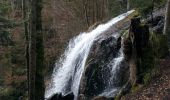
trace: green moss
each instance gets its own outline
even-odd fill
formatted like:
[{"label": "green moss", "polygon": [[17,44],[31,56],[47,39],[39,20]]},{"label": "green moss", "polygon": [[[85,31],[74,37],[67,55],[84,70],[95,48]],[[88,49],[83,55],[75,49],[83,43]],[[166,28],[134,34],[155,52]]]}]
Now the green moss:
[{"label": "green moss", "polygon": [[3,100],[17,100],[13,98],[14,92],[15,94],[15,89],[13,88],[0,88],[0,98]]},{"label": "green moss", "polygon": [[168,53],[168,43],[167,45],[168,41],[167,43],[167,37],[165,35],[159,34],[157,36],[159,39],[159,46],[158,50],[159,54],[159,57],[165,57]]},{"label": "green moss", "polygon": [[144,76],[144,79],[143,77],[144,84],[148,84],[150,82],[151,78],[151,74],[150,73],[146,73]]},{"label": "green moss", "polygon": [[[0,88],[0,100],[19,100],[19,98],[23,98],[26,97],[26,91],[25,93],[26,89],[26,85],[25,87],[21,84],[19,85],[20,84],[16,84],[18,85],[20,86],[15,86],[18,88],[10,87],[6,87]],[[22,99],[20,100],[24,100],[26,99]]]},{"label": "green moss", "polygon": [[150,33],[150,39],[148,47],[142,49],[144,53],[143,53],[141,58],[138,58],[138,72],[139,80],[142,80],[142,83],[147,84],[149,83],[152,78],[158,74],[159,74],[159,67],[157,66],[159,62],[160,57],[164,57],[166,56],[168,52],[167,45],[167,40],[165,36],[160,34],[158,34]]},{"label": "green moss", "polygon": [[116,95],[114,99],[115,100],[120,100],[121,96],[120,94],[118,95]]},{"label": "green moss", "polygon": [[135,93],[139,90],[139,86],[137,85],[132,86],[132,90],[131,88],[132,93]]},{"label": "green moss", "polygon": [[144,48],[143,52],[144,52],[141,58],[138,58],[137,62],[138,64],[138,77],[139,81],[145,84],[145,83],[150,82],[148,81],[152,78],[150,76],[151,70],[155,68],[155,67],[157,56],[155,55],[151,45],[149,47],[145,48]]},{"label": "green moss", "polygon": [[129,30],[126,30],[121,33],[121,34],[123,38],[128,38],[129,34]]},{"label": "green moss", "polygon": [[167,37],[165,35],[161,34],[156,34],[152,33],[151,36],[151,43],[154,50],[154,53],[157,54],[158,57],[165,57],[168,53],[168,52]]},{"label": "green moss", "polygon": [[0,96],[9,95],[11,95],[13,93],[14,89],[12,88],[0,88]]}]

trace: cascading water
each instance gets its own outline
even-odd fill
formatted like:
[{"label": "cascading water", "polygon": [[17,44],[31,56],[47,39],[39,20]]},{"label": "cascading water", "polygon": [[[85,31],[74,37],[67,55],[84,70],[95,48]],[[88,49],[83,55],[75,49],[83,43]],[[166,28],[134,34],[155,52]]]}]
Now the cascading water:
[{"label": "cascading water", "polygon": [[114,95],[116,91],[120,88],[118,87],[116,87],[113,85],[114,83],[117,79],[116,72],[120,69],[119,65],[124,61],[124,57],[123,52],[121,47],[118,53],[117,57],[112,60],[111,61],[107,66],[108,67],[110,67],[111,71],[110,69],[111,76],[108,80],[107,84],[104,91],[100,94],[98,95],[100,96],[104,96],[109,97]]},{"label": "cascading water", "polygon": [[[98,36],[106,31],[112,26],[116,23],[124,19],[125,17],[133,12],[133,10],[114,18],[105,24],[102,24],[100,25],[90,32],[86,33],[87,32],[82,33],[78,36],[72,39],[69,44],[68,47],[65,52],[59,63],[56,63],[53,73],[52,78],[52,82],[49,87],[47,87],[45,95],[45,98],[49,98],[50,97],[54,94],[59,93],[65,94],[71,91],[74,93],[75,99],[77,99],[79,88],[80,82],[87,58],[92,45],[93,45],[93,43],[97,38]],[[113,66],[113,72],[115,67],[117,67],[116,60]],[[121,58],[117,58],[117,61],[121,60],[123,58],[119,57]],[[119,63],[118,61],[117,63]]]}]

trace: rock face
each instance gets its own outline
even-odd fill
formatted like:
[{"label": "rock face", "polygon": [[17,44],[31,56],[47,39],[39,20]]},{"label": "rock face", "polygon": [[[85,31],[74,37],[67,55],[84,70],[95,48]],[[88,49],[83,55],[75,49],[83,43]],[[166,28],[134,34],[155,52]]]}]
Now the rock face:
[{"label": "rock face", "polygon": [[53,95],[51,98],[47,99],[49,100],[61,100],[62,96],[62,94],[60,93],[58,94]]},{"label": "rock face", "polygon": [[136,49],[137,53],[137,56],[140,57],[142,53],[142,49],[148,45],[149,39],[149,26],[147,25],[141,25],[141,23],[140,18],[135,18],[131,19],[131,21],[130,34],[129,32],[131,40],[132,38],[134,39],[130,41],[133,41],[133,44]]},{"label": "rock face", "polygon": [[136,84],[137,83],[141,83],[144,76],[143,75],[144,72],[143,71],[144,68],[142,67],[141,62],[143,60],[141,60],[146,52],[146,48],[147,50],[149,46],[149,40],[150,34],[149,30],[149,26],[145,24],[141,24],[140,18],[138,17],[134,17],[136,18],[131,19],[131,25],[129,30],[128,37],[124,39],[124,49],[123,51],[125,55],[125,57],[128,62],[130,66],[130,81],[132,85]]},{"label": "rock face", "polygon": [[[90,99],[103,92],[108,84],[110,80],[109,81],[109,77],[111,77],[111,73],[110,73],[112,66],[108,67],[109,63],[111,63],[112,60],[117,57],[121,46],[121,37],[115,37],[111,35],[106,38],[97,40],[92,47],[86,64],[84,73],[81,80],[79,94],[80,94],[79,98],[81,99],[79,100],[86,100],[83,98]],[[117,78],[119,78],[120,79],[116,81],[111,85],[116,86],[121,86],[127,79],[128,75],[128,68],[125,63],[126,62],[122,62],[120,66],[120,69],[122,70],[117,71]],[[93,99],[96,100],[101,100],[99,99]],[[125,77],[126,75],[127,77]],[[123,80],[125,81],[122,81]]]},{"label": "rock face", "polygon": [[152,21],[150,18],[147,22],[147,23],[152,25],[153,29],[153,32],[157,34],[163,34],[164,23],[165,19],[164,16],[155,16]]},{"label": "rock face", "polygon": [[147,46],[149,43],[149,26],[145,24],[146,25],[142,25],[139,17],[131,19],[131,25],[128,35],[128,37],[124,39],[123,44],[124,47],[122,48],[125,50],[123,50],[126,57],[128,57],[125,59],[129,59],[129,58],[132,54],[132,48],[133,46],[136,50],[137,56],[140,57],[142,56],[140,55],[144,52],[142,52],[143,48],[147,47]]},{"label": "rock face", "polygon": [[65,95],[63,95],[60,93],[54,95],[49,99],[47,100],[74,100],[74,95],[71,91],[71,93],[69,93]]}]

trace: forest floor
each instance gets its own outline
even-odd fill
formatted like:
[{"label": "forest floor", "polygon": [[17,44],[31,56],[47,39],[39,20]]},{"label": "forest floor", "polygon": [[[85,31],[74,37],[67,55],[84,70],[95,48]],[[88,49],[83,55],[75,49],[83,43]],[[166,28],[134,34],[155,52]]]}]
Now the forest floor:
[{"label": "forest floor", "polygon": [[122,97],[122,99],[120,100],[170,100],[170,57],[167,57],[163,59],[160,59],[160,74],[151,80],[151,81],[148,85],[144,86],[138,90],[138,91],[134,93],[128,94],[126,96]]}]

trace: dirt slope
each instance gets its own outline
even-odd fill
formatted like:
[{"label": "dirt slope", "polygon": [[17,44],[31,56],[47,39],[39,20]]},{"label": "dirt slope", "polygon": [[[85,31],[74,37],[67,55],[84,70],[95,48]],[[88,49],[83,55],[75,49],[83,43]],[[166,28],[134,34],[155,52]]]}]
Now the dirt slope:
[{"label": "dirt slope", "polygon": [[162,59],[160,61],[160,75],[159,75],[153,79],[151,81],[147,86],[145,86],[140,89],[135,93],[129,94],[121,98],[123,99],[120,100],[170,100],[170,57],[166,57],[168,58]]}]

